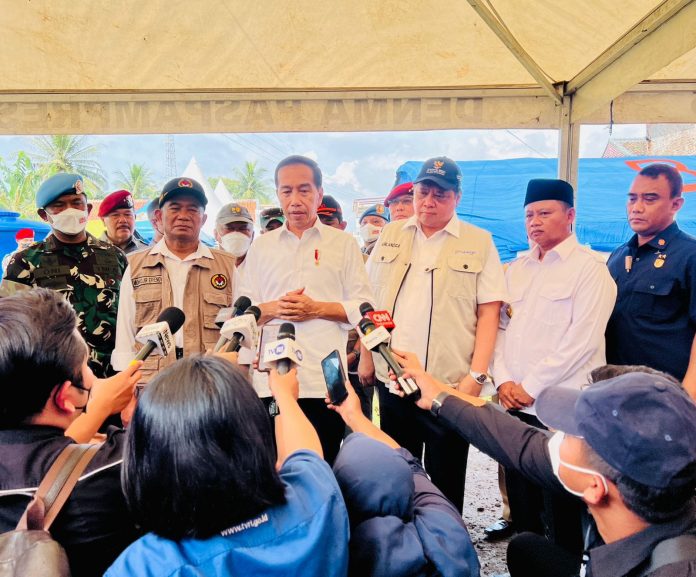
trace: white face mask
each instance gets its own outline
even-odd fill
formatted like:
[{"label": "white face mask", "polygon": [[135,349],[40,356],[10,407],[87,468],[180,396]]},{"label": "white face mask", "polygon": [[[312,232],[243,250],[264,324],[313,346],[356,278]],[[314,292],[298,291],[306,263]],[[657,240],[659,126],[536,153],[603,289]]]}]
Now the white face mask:
[{"label": "white face mask", "polygon": [[239,232],[230,232],[221,237],[220,243],[223,250],[238,258],[244,256],[247,252],[250,246],[252,239],[243,233]]},{"label": "white face mask", "polygon": [[573,465],[561,460],[560,453],[560,447],[564,437],[564,433],[558,430],[551,438],[548,443],[548,447],[552,468],[554,474],[566,491],[583,499],[585,495],[568,487],[561,478],[559,473],[560,465],[577,472],[583,473],[599,477],[602,481],[605,490],[605,494],[608,494],[608,487],[607,482],[604,476],[598,472],[590,469]]},{"label": "white face mask", "polygon": [[57,214],[49,216],[51,224],[54,229],[67,235],[76,235],[84,231],[86,227],[88,216],[87,211],[83,211],[73,208],[68,208]]},{"label": "white face mask", "polygon": [[364,242],[367,243],[377,240],[379,236],[382,229],[381,228],[369,223],[366,223],[360,227],[360,234]]}]

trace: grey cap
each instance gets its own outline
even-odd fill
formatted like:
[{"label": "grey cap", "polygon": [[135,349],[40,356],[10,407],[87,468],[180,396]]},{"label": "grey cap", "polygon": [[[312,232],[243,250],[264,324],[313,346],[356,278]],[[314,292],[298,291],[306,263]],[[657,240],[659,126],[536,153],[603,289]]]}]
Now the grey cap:
[{"label": "grey cap", "polygon": [[230,203],[221,208],[216,217],[216,225],[223,225],[234,222],[246,222],[253,225],[254,222],[250,215],[249,211],[242,205],[235,203]]}]

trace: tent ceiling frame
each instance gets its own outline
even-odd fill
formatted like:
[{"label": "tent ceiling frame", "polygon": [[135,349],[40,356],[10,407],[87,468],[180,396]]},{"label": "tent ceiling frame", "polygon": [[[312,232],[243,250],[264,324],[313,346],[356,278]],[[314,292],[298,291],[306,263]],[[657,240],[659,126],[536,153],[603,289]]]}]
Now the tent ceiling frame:
[{"label": "tent ceiling frame", "polygon": [[562,102],[562,97],[554,85],[546,74],[534,59],[529,55],[518,41],[490,8],[486,0],[467,0],[468,2],[490,29],[494,32],[507,48],[530,74],[556,103],[560,105]]}]

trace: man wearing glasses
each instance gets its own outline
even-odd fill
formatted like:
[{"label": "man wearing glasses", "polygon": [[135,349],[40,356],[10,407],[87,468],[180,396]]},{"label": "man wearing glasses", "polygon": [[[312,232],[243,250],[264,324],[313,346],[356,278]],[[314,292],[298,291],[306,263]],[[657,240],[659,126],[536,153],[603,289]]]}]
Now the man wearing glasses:
[{"label": "man wearing glasses", "polygon": [[[427,370],[449,386],[477,396],[489,380],[488,369],[494,347],[501,303],[506,297],[503,270],[490,233],[457,219],[456,207],[461,197],[461,173],[454,160],[438,156],[425,162],[414,184],[414,216],[394,222],[384,228],[367,264],[368,272],[378,308],[391,311],[396,327],[392,333],[392,347],[401,350],[414,351]],[[362,351],[359,370],[361,381],[365,386],[373,383],[376,374],[380,401],[381,428],[418,458],[425,452],[425,466],[433,481],[457,507],[462,508],[468,443],[438,424],[431,415],[418,411],[411,400],[404,400],[390,393],[385,383],[389,382],[386,366],[381,359]]]},{"label": "man wearing glasses", "polygon": [[98,214],[105,226],[105,230],[100,240],[111,243],[121,249],[127,254],[139,250],[148,248],[148,245],[136,230],[135,225],[136,220],[133,196],[126,190],[118,190],[106,196],[100,205]]}]

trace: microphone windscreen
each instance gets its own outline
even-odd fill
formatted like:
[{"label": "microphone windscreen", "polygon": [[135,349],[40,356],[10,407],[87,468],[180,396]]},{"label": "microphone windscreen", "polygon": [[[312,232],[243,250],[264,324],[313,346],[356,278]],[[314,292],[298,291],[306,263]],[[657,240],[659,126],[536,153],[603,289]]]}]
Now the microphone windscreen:
[{"label": "microphone windscreen", "polygon": [[250,298],[246,296],[241,296],[234,302],[233,306],[236,311],[236,314],[240,314],[241,311],[245,311],[252,305]]},{"label": "microphone windscreen", "polygon": [[375,325],[368,317],[361,319],[358,325],[359,328],[362,333],[365,334],[370,331],[375,330]]},{"label": "microphone windscreen", "polygon": [[183,325],[185,321],[185,315],[183,311],[176,307],[168,307],[161,312],[157,319],[157,322],[167,322],[170,328],[172,334],[176,333]]},{"label": "microphone windscreen", "polygon": [[359,310],[362,316],[364,316],[368,313],[370,312],[374,312],[374,308],[367,302],[365,302],[360,305]]},{"label": "microphone windscreen", "polygon": [[245,310],[244,314],[252,314],[257,322],[258,322],[259,319],[261,315],[261,313],[260,309],[256,306],[250,306]]},{"label": "microphone windscreen", "polygon": [[295,326],[291,323],[283,323],[280,327],[278,334],[278,341],[283,339],[288,338],[295,341]]}]

